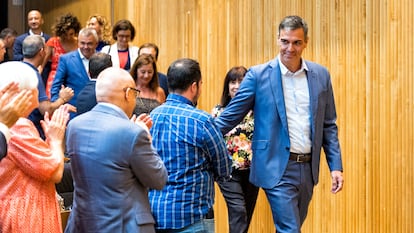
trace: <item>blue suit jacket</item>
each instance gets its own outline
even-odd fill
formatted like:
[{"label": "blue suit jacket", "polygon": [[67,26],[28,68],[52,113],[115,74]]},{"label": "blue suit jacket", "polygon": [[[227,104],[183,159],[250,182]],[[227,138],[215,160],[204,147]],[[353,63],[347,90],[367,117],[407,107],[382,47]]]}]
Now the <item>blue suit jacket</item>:
[{"label": "blue suit jacket", "polygon": [[[84,66],[80,56],[78,50],[70,52],[60,56],[56,73],[51,89],[51,100],[52,102],[56,101],[59,97],[59,92],[61,88],[61,85],[72,88],[74,91],[74,95],[72,99],[68,103],[76,107],[77,96],[89,81],[89,76]],[[71,112],[71,119],[77,114]]]},{"label": "blue suit jacket", "polygon": [[89,111],[97,104],[95,86],[96,88],[96,80],[90,80],[86,85],[80,92],[77,97],[76,107],[77,109],[77,113],[75,114],[79,115],[88,111]]},{"label": "blue suit jacket", "polygon": [[158,78],[160,87],[164,90],[165,96],[166,97],[167,97],[169,93],[168,86],[168,80],[166,75],[162,73],[158,72]]},{"label": "blue suit jacket", "polygon": [[98,104],[90,111],[80,115],[69,122],[67,130],[66,141],[68,155],[71,159],[71,166],[74,185],[74,195],[73,206],[65,232],[142,232],[139,225],[146,224],[154,224],[154,219],[151,213],[148,197],[148,189],[162,189],[167,179],[167,170],[151,144],[148,132],[139,126],[131,122],[123,111],[117,107],[104,104]]},{"label": "blue suit jacket", "polygon": [[[290,142],[282,83],[282,76],[277,58],[269,62],[250,68],[243,81],[236,95],[216,121],[224,134],[236,126],[252,108],[254,112],[254,122],[255,126],[252,143],[253,156],[250,177],[251,183],[264,188],[273,188],[280,180],[287,166],[290,153]],[[330,170],[342,170],[342,163],[339,143],[337,135],[336,113],[330,75],[327,69],[315,63],[305,61],[309,69],[307,76],[310,99],[312,154],[312,173],[314,184],[318,183],[321,147],[323,146]]]},{"label": "blue suit jacket", "polygon": [[[22,61],[23,59],[22,44],[25,38],[30,35],[29,32],[25,32],[27,33],[22,34],[17,37],[16,38],[13,47],[13,60],[18,61]],[[50,38],[51,37],[47,34],[43,33],[42,37],[46,40],[44,41],[47,42]]]}]

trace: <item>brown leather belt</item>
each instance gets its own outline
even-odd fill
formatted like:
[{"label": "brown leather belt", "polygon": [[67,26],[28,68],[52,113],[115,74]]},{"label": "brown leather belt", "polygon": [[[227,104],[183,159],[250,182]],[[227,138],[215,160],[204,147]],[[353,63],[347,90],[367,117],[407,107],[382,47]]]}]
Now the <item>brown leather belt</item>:
[{"label": "brown leather belt", "polygon": [[299,154],[291,152],[290,153],[289,160],[295,161],[299,163],[308,162],[312,161],[311,160],[311,156],[310,152],[309,154]]}]

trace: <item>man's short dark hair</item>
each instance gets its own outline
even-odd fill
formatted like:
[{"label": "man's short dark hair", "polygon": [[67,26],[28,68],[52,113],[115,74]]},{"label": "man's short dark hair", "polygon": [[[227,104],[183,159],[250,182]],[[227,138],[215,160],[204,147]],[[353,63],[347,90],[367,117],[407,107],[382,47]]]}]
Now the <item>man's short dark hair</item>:
[{"label": "man's short dark hair", "polygon": [[134,40],[135,36],[135,28],[132,23],[128,20],[124,19],[117,21],[113,27],[112,32],[112,36],[114,40],[117,40],[117,35],[119,31],[124,30],[130,30],[131,34],[131,41]]},{"label": "man's short dark hair", "polygon": [[199,63],[195,60],[187,58],[183,58],[175,61],[170,65],[167,72],[168,84],[169,89],[173,92],[181,93],[189,88],[194,82],[199,83],[201,79],[201,73]]},{"label": "man's short dark hair", "polygon": [[6,28],[2,29],[0,33],[0,37],[1,39],[5,39],[8,36],[12,36],[16,37],[17,35],[17,31],[11,28]]},{"label": "man's short dark hair", "polygon": [[280,35],[281,30],[294,30],[302,28],[304,32],[305,41],[307,39],[308,35],[308,28],[307,24],[304,19],[301,18],[301,17],[294,15],[290,15],[292,16],[287,16],[281,21],[279,25],[278,34]]},{"label": "man's short dark hair", "polygon": [[146,43],[142,44],[139,48],[139,54],[141,51],[141,49],[146,48],[153,48],[155,51],[155,58],[156,62],[158,58],[159,49],[157,45],[153,43]]},{"label": "man's short dark hair", "polygon": [[90,78],[92,79],[96,79],[101,72],[105,69],[109,67],[112,67],[112,63],[111,56],[108,54],[99,52],[92,55],[89,61],[89,70]]}]

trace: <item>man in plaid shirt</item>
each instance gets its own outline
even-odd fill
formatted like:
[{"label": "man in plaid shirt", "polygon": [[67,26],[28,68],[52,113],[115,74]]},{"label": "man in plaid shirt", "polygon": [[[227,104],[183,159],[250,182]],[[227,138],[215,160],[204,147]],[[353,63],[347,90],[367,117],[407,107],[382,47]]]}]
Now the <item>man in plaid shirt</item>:
[{"label": "man in plaid shirt", "polygon": [[161,157],[168,171],[168,178],[166,186],[161,190],[150,190],[149,197],[152,211],[156,221],[156,232],[214,232],[214,218],[212,211],[214,200],[214,180],[227,179],[231,173],[231,159],[228,154],[222,134],[215,124],[211,116],[206,112],[196,108],[197,101],[201,92],[202,82],[200,68],[197,61],[190,59],[179,59],[171,64],[167,74],[170,93],[165,103],[153,110],[150,114],[154,124],[151,128],[152,143]]}]

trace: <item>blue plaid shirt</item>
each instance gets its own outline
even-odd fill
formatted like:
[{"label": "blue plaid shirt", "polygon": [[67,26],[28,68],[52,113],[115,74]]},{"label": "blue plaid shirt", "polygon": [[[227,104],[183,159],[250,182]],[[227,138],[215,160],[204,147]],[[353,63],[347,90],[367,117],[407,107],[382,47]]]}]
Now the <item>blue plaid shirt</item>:
[{"label": "blue plaid shirt", "polygon": [[154,124],[151,128],[152,143],[161,157],[168,171],[168,182],[162,191],[150,190],[149,198],[157,229],[180,229],[192,224],[204,218],[208,211],[214,205],[214,179],[227,178],[231,173],[232,162],[227,152],[226,146],[222,135],[211,116],[206,112],[195,108],[189,100],[182,96],[170,93],[165,104],[154,109],[150,114]]}]

